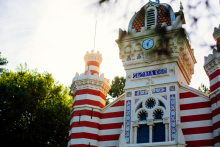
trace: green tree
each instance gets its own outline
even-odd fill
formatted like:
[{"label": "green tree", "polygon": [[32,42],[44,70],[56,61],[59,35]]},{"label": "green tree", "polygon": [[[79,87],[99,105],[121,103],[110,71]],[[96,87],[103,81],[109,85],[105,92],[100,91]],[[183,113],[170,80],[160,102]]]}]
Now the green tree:
[{"label": "green tree", "polygon": [[[1,56],[1,51],[0,53],[0,66],[5,65],[8,63],[7,59],[2,57]],[[5,72],[5,69],[4,68],[0,68],[0,76],[4,70]]]},{"label": "green tree", "polygon": [[210,94],[210,89],[203,84],[201,82],[201,86],[198,87],[198,90],[203,92],[207,94]]},{"label": "green tree", "polygon": [[126,78],[122,76],[121,77],[117,76],[116,75],[112,81],[112,84],[110,85],[111,89],[110,89],[108,94],[112,97],[114,97],[112,98],[118,97],[124,93],[123,87],[124,88],[125,86]]},{"label": "green tree", "polygon": [[20,66],[17,70],[17,72],[11,72],[3,73],[0,79],[0,129],[1,147],[23,147],[27,146],[36,147],[66,147],[68,140],[69,123],[70,117],[71,103],[71,99],[69,99],[69,90],[56,82],[55,81],[51,74],[46,72],[42,74],[38,73],[36,69],[29,71],[26,66],[24,67]]},{"label": "green tree", "polygon": [[106,99],[105,107],[106,106],[109,104],[110,104],[110,100],[108,99]]}]

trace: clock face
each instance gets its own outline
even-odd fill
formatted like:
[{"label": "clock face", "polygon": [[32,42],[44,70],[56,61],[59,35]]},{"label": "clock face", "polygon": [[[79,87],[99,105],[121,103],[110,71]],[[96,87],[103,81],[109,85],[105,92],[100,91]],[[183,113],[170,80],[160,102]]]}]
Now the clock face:
[{"label": "clock face", "polygon": [[151,39],[147,39],[143,41],[142,46],[144,49],[149,49],[153,47],[154,43],[155,42]]}]

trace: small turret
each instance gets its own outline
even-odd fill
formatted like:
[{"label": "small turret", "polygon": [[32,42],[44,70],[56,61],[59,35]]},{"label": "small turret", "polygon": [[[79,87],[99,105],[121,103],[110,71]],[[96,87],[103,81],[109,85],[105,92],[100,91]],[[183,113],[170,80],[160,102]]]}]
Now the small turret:
[{"label": "small turret", "polygon": [[87,72],[89,69],[92,75],[96,73],[99,75],[99,68],[102,61],[102,54],[99,53],[101,52],[97,51],[97,54],[96,52],[95,54],[93,49],[90,54],[87,50],[87,52],[85,56],[84,55],[85,67],[85,74],[87,74]]},{"label": "small turret", "polygon": [[[76,73],[76,74],[72,81],[71,89],[74,94],[73,97],[73,101],[71,115],[70,125],[69,138],[68,147],[77,146],[98,146],[98,137],[96,137],[99,132],[99,121],[101,113],[101,109],[105,107],[106,100],[106,96],[110,88],[110,83],[109,79],[105,78],[103,73],[99,77],[99,66],[102,61],[102,56],[99,52],[95,53],[93,49],[90,54],[88,50],[84,57],[85,63],[86,63],[85,72],[80,74]],[[93,135],[95,137],[89,137]]]},{"label": "small turret", "polygon": [[219,24],[219,28],[216,28],[215,26],[213,36],[216,42],[217,50],[219,53],[220,51],[220,26]]}]

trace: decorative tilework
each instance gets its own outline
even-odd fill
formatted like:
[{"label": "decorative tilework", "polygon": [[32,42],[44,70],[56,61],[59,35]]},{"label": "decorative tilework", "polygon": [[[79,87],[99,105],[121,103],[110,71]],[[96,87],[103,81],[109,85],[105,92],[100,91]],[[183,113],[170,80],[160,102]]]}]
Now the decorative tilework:
[{"label": "decorative tilework", "polygon": [[157,75],[167,74],[167,68],[162,69],[154,70],[150,71],[146,71],[137,73],[133,73],[133,79],[144,77],[152,76]]},{"label": "decorative tilework", "polygon": [[141,57],[140,52],[137,57],[137,59],[141,59]]},{"label": "decorative tilework", "polygon": [[170,86],[170,91],[175,91],[175,86]]},{"label": "decorative tilework", "polygon": [[166,22],[167,26],[170,26],[171,24],[171,20],[169,11],[165,6],[161,5],[158,7],[159,12],[158,10],[157,19],[157,27],[160,28],[163,22]]},{"label": "decorative tilework", "polygon": [[139,91],[135,91],[135,96],[144,95],[148,94],[146,92],[146,90],[137,90]]},{"label": "decorative tilework", "polygon": [[142,27],[146,26],[145,25],[145,14],[140,12],[138,12],[138,14],[135,18],[132,25],[132,29],[134,29],[138,32],[140,32]]},{"label": "decorative tilework", "polygon": [[127,61],[131,61],[130,54],[127,59]]},{"label": "decorative tilework", "polygon": [[158,87],[160,88],[155,88],[155,91],[152,93],[161,93],[166,92],[166,87]]},{"label": "decorative tilework", "polygon": [[135,99],[135,105],[139,100],[140,99]]},{"label": "decorative tilework", "polygon": [[130,135],[131,121],[131,100],[127,100],[126,103],[126,110],[125,125],[125,140],[127,144],[130,144]]},{"label": "decorative tilework", "polygon": [[171,141],[174,141],[175,140],[176,128],[176,101],[175,94],[171,94],[173,95],[170,95],[170,127],[171,131],[170,129],[171,133]]},{"label": "decorative tilework", "polygon": [[161,97],[163,97],[163,98],[167,100],[167,96],[166,95]]},{"label": "decorative tilework", "polygon": [[[158,6],[157,23],[157,28],[160,28],[163,22],[167,22],[166,23],[169,27],[171,24],[171,20],[169,11],[165,6],[161,5]],[[134,29],[138,32],[140,32],[142,27],[146,26],[145,25],[145,13],[143,13],[143,10],[145,9],[141,9],[138,13],[134,20],[132,25],[132,29]]]},{"label": "decorative tilework", "polygon": [[126,95],[126,97],[131,97],[132,96],[132,92],[127,92]]}]

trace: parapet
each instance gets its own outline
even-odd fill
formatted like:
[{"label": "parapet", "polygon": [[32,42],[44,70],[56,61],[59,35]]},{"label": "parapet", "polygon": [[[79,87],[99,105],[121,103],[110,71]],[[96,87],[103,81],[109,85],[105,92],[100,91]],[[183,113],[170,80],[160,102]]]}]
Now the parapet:
[{"label": "parapet", "polygon": [[219,69],[220,63],[219,65],[220,61],[219,59],[220,57],[220,53],[216,51],[218,50],[214,49],[213,50],[213,54],[209,54],[207,58],[207,56],[204,57],[205,62],[204,64],[204,68],[208,76],[218,69]]},{"label": "parapet", "polygon": [[101,55],[99,51],[96,52],[98,53],[94,53],[94,50],[92,50],[90,54],[89,51],[87,51],[84,57],[84,61],[86,62],[91,61],[97,61],[100,65],[102,61],[102,53]]},{"label": "parapet", "polygon": [[216,41],[217,41],[218,38],[220,38],[220,26],[219,24],[219,28],[216,28],[215,26],[213,36]]},{"label": "parapet", "polygon": [[72,81],[71,89],[72,89],[75,94],[76,89],[77,90],[84,89],[92,89],[101,91],[102,93],[106,95],[110,89],[109,83],[110,85],[110,80],[106,78],[104,78],[104,74],[102,73],[99,77],[97,73],[96,73],[92,75],[90,71],[88,71],[87,74],[81,73],[80,76],[77,72],[76,74]]}]

